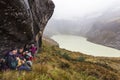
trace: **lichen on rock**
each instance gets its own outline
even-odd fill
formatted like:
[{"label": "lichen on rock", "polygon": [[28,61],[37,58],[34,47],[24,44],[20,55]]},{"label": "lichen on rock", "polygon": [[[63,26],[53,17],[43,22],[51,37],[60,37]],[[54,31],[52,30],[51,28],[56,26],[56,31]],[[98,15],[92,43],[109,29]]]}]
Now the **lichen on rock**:
[{"label": "lichen on rock", "polygon": [[7,49],[8,50],[12,48],[13,47],[20,47],[26,45],[24,44],[29,44],[31,42],[36,42],[39,48],[41,46],[41,42],[42,34],[46,25],[48,21],[52,15],[54,10],[54,3],[50,0],[0,0],[0,53]]}]

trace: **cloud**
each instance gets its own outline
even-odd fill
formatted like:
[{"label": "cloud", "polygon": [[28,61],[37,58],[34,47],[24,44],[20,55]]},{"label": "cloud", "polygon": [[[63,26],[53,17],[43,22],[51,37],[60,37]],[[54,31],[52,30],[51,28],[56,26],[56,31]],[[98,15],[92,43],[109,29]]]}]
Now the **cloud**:
[{"label": "cloud", "polygon": [[111,6],[115,4],[119,4],[120,6],[120,0],[53,0],[56,6],[54,16],[53,16],[54,18],[63,19],[71,19],[79,17],[82,17],[90,13],[94,13],[96,12],[100,13],[106,10]]}]

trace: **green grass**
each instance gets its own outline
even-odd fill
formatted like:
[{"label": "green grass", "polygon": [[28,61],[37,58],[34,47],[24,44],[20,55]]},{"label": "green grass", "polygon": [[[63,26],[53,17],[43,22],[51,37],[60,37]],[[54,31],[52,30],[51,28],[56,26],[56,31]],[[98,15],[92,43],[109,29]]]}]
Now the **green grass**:
[{"label": "green grass", "polygon": [[0,80],[118,80],[120,79],[119,76],[120,76],[119,73],[114,71],[114,69],[108,68],[106,67],[107,65],[105,67],[101,65],[94,63],[93,61],[97,61],[97,63],[101,62],[102,60],[100,62],[99,59],[94,57],[85,55],[80,53],[71,52],[63,49],[61,49],[56,46],[50,46],[48,42],[43,41],[42,51],[39,51],[41,52],[37,54],[36,61],[34,61],[33,68],[33,70],[29,72],[23,71],[20,72],[16,71],[11,71],[1,72],[0,75]]},{"label": "green grass", "polygon": [[85,58],[83,57],[78,57],[76,60],[76,61],[83,62],[85,61]]}]

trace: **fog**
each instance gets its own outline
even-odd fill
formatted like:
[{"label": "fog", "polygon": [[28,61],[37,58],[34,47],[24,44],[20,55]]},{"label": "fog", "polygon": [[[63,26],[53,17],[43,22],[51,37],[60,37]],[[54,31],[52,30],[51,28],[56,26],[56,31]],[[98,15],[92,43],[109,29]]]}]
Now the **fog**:
[{"label": "fog", "polygon": [[[71,19],[85,16],[86,15],[93,13],[99,13],[103,12],[108,9],[112,6],[113,6],[117,5],[116,6],[120,5],[120,0],[53,0],[56,6],[54,14],[54,18],[61,19]],[[120,9],[120,6],[119,7]]]},{"label": "fog", "polygon": [[53,0],[56,6],[55,9],[54,13],[51,19],[47,25],[46,30],[45,28],[45,33],[43,34],[50,36],[57,34],[69,34],[80,35],[85,36],[91,29],[92,28],[97,24],[100,24],[101,26],[101,22],[110,22],[108,21],[113,20],[120,19],[120,0]]}]

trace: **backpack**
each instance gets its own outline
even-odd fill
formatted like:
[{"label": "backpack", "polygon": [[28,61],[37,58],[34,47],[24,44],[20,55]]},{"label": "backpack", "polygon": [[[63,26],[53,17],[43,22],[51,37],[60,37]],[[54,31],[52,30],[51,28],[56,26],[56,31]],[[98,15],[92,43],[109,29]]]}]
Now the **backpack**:
[{"label": "backpack", "polygon": [[17,62],[18,61],[12,61],[10,67],[12,69],[16,69],[17,65],[18,65]]},{"label": "backpack", "polygon": [[7,65],[10,69],[16,69],[16,68],[18,64],[17,60],[15,59],[17,58],[11,55],[9,55],[5,57],[5,61]]}]

